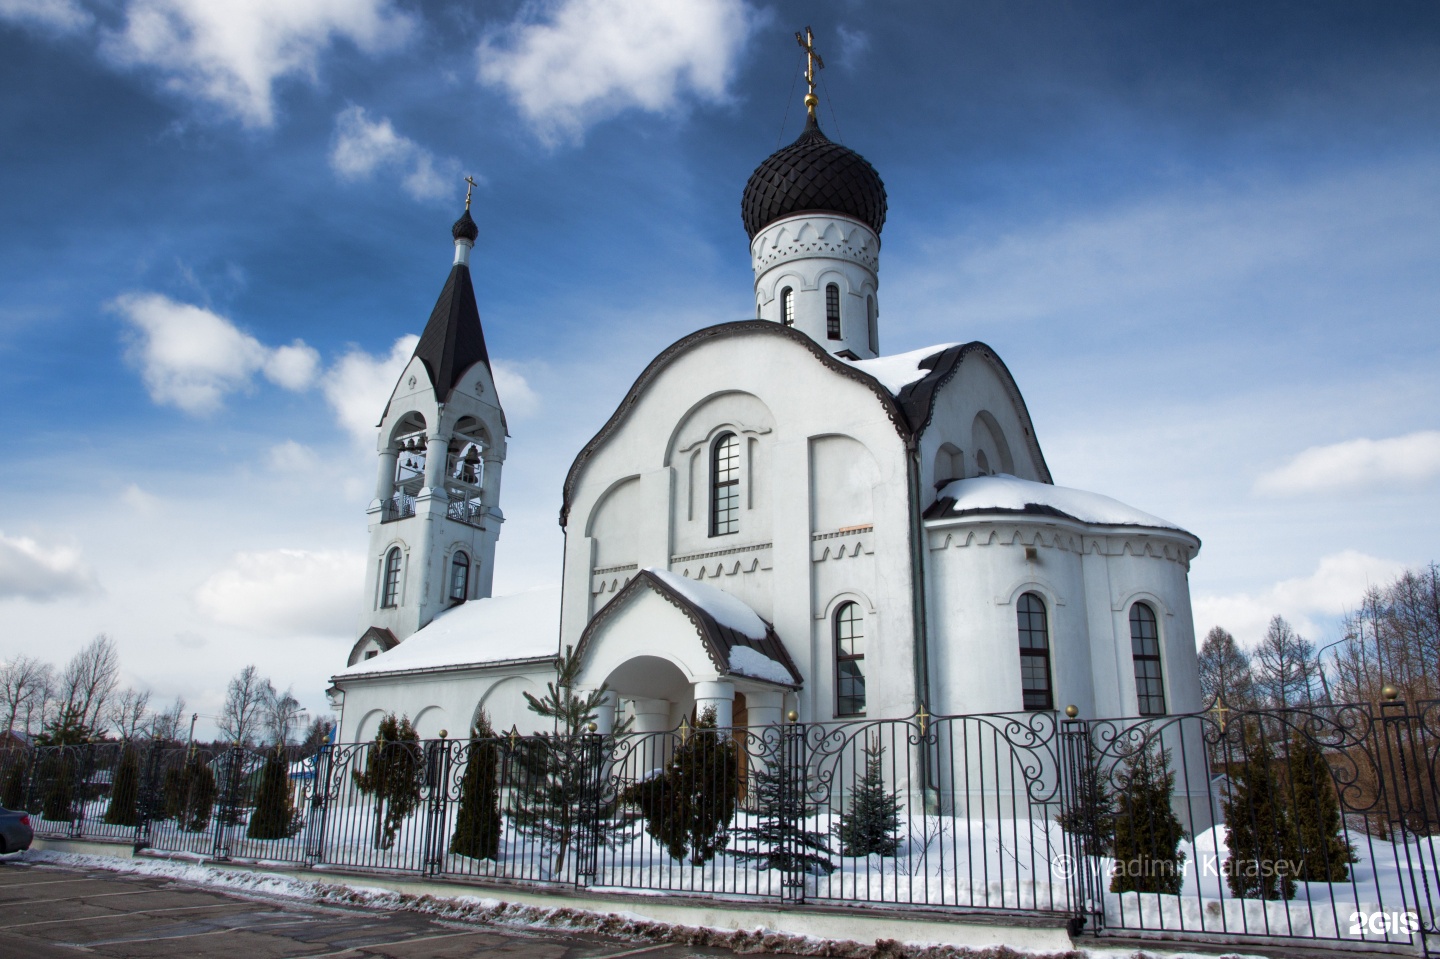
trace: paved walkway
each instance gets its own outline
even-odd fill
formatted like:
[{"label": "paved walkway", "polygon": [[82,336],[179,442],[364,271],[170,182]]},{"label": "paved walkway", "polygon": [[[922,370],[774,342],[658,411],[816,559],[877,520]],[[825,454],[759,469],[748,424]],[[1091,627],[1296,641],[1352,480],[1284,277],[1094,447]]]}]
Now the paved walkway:
[{"label": "paved walkway", "polygon": [[433,919],[422,914],[247,898],[170,880],[10,861],[0,864],[0,959],[72,959],[85,953],[118,959],[155,959],[159,957],[234,959],[455,959],[462,957],[523,957],[527,959],[618,959],[629,956],[662,959],[733,955],[723,950],[629,942],[582,934],[519,931]]}]

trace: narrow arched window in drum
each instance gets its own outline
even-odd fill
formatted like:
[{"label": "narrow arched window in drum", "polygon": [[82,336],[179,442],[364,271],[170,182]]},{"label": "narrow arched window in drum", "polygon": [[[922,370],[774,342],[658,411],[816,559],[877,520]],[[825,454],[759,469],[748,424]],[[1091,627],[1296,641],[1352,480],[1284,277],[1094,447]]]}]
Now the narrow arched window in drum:
[{"label": "narrow arched window in drum", "polygon": [[1138,711],[1141,716],[1158,716],[1166,713],[1157,619],[1153,610],[1148,604],[1136,602],[1131,608],[1129,617]]},{"label": "narrow arched window in drum", "polygon": [[1018,633],[1023,697],[1023,705],[1026,710],[1052,710],[1053,706],[1047,612],[1043,600],[1034,593],[1026,593],[1021,596],[1017,606]]}]

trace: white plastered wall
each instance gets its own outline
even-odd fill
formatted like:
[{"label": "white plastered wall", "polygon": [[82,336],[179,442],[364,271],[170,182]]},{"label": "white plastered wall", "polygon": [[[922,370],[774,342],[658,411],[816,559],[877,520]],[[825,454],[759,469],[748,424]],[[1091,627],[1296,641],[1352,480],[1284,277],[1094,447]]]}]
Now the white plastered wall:
[{"label": "white plastered wall", "polygon": [[[904,444],[876,394],[868,386],[828,368],[804,346],[779,336],[739,334],[704,340],[676,358],[650,382],[617,429],[600,444],[582,468],[573,493],[567,533],[562,644],[575,643],[588,621],[592,595],[598,608],[608,596],[595,595],[595,541],[585,533],[598,504],[620,479],[638,475],[640,495],[633,506],[637,565],[670,568],[737,595],[772,623],[807,682],[798,700],[802,720],[827,720],[833,717],[833,655],[822,618],[840,594],[862,594],[885,615],[874,622],[883,635],[888,663],[869,674],[869,695],[894,716],[913,712],[914,692],[906,458]],[[862,543],[819,540],[811,522],[835,513],[826,502],[829,486],[812,480],[812,439],[841,436],[863,448],[867,458],[864,483],[873,488],[871,526]],[[694,491],[685,449],[695,439],[729,426],[739,427],[750,462],[742,472],[740,532],[715,538],[708,535],[708,466],[695,472],[707,483]],[[841,562],[834,557],[841,545],[860,555]],[[816,546],[831,549],[831,558],[816,562]],[[628,577],[612,573],[617,590]]]}]

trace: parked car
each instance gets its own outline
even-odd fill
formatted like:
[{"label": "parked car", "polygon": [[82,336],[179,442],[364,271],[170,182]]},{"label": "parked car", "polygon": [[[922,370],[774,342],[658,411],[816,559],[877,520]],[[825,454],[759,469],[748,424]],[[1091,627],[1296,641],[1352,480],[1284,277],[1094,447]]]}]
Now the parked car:
[{"label": "parked car", "polygon": [[30,822],[30,815],[26,812],[0,808],[0,854],[19,852],[29,848],[33,838],[33,832]]}]

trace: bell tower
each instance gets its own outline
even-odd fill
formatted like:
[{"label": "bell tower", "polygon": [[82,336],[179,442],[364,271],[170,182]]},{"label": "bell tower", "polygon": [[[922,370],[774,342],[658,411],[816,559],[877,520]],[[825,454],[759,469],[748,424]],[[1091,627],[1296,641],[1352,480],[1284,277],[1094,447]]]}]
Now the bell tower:
[{"label": "bell tower", "polygon": [[453,605],[491,596],[495,548],[503,519],[499,498],[507,434],[505,418],[495,387],[468,264],[478,229],[470,214],[470,197],[467,190],[466,210],[452,228],[455,251],[452,268],[418,343],[380,418],[378,442],[378,473],[375,497],[370,504],[366,586],[359,626],[361,634],[349,657],[350,665],[394,647]]}]

